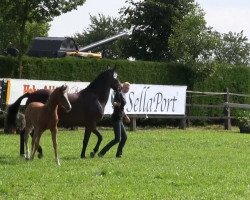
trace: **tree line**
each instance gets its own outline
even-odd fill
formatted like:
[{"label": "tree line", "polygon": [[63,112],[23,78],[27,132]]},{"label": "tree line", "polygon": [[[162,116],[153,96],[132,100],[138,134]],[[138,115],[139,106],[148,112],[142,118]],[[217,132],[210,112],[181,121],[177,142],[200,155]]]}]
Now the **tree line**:
[{"label": "tree line", "polygon": [[[214,72],[214,69],[218,63],[228,64],[234,66],[249,66],[250,58],[250,44],[247,38],[242,31],[235,33],[231,32],[225,33],[221,33],[208,26],[205,19],[205,11],[193,0],[145,0],[139,1],[131,0],[127,0],[128,6],[121,8],[119,17],[115,18],[101,14],[94,16],[90,16],[91,22],[89,26],[81,32],[70,36],[74,38],[81,47],[97,41],[114,35],[125,30],[131,33],[128,37],[120,39],[111,45],[110,44],[94,49],[94,51],[101,51],[104,57],[112,59],[126,59],[131,57],[137,60],[154,61],[164,62],[168,61],[186,64],[196,69],[198,77],[206,76]],[[1,0],[0,5],[0,25],[1,29],[0,38],[0,51],[2,51],[11,43],[21,50],[21,55],[25,53],[33,36],[47,36],[50,27],[48,23],[53,20],[54,17],[70,11],[85,3],[85,0],[74,0],[70,1],[56,0],[51,1],[45,0],[28,0],[24,1],[20,0],[13,1]]]}]

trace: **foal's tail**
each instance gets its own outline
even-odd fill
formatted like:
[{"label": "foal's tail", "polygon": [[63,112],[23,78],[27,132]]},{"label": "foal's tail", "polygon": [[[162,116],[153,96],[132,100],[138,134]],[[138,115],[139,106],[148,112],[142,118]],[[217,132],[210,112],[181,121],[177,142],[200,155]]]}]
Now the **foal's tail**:
[{"label": "foal's tail", "polygon": [[16,128],[16,120],[18,112],[21,102],[24,98],[29,97],[31,93],[25,93],[25,94],[21,96],[12,104],[8,106],[7,111],[6,117],[5,120],[5,130],[8,132]]}]

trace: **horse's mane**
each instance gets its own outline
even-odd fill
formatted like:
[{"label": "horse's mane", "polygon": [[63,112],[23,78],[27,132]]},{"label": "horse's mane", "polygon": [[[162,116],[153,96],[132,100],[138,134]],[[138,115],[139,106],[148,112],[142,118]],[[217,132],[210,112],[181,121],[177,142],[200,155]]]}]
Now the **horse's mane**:
[{"label": "horse's mane", "polygon": [[113,74],[114,70],[113,69],[109,69],[105,71],[100,74],[86,87],[83,91],[95,89],[99,86],[97,85],[101,85],[105,83],[106,78],[108,74],[112,72]]}]

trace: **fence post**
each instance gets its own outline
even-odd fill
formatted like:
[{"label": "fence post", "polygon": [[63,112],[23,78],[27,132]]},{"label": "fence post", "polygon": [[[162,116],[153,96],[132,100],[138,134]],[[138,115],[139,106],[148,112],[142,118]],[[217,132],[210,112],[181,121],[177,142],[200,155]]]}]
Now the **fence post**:
[{"label": "fence post", "polygon": [[192,93],[190,92],[191,93],[187,93],[187,96],[186,105],[187,103],[186,108],[186,126],[189,127],[191,123],[191,121],[189,117],[187,117],[192,115],[191,105],[192,101]]},{"label": "fence post", "polygon": [[[224,129],[227,130],[231,130],[231,123],[230,110],[230,106],[226,105],[224,107],[224,118],[225,116],[224,123]],[[229,103],[229,89],[227,88],[223,91],[227,94],[224,94],[224,103]]]},{"label": "fence post", "polygon": [[187,116],[185,115],[184,114],[183,118],[180,119],[180,123],[179,127],[180,129],[184,129],[185,130],[187,126]]},{"label": "fence post", "polygon": [[136,118],[134,117],[131,118],[130,127],[130,131],[136,131]]},{"label": "fence post", "polygon": [[2,98],[3,100],[2,96],[3,82],[3,80],[1,80],[0,83],[0,112],[2,109]]}]

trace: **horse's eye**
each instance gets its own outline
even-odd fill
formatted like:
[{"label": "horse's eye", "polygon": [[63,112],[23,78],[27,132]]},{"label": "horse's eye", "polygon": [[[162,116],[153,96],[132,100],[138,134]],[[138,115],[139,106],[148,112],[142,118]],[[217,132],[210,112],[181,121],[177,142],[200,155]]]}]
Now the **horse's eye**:
[{"label": "horse's eye", "polygon": [[114,73],[113,78],[116,79],[117,79],[117,75],[118,77],[117,73]]}]

